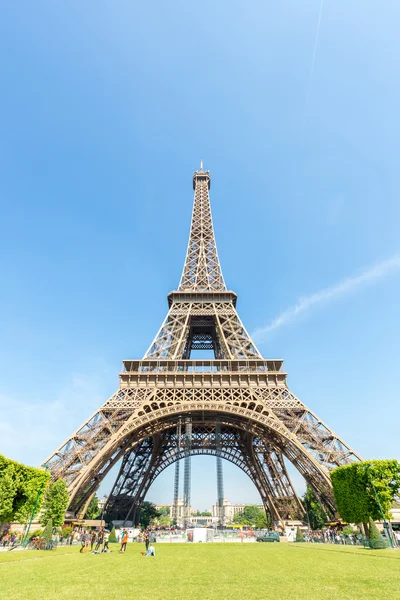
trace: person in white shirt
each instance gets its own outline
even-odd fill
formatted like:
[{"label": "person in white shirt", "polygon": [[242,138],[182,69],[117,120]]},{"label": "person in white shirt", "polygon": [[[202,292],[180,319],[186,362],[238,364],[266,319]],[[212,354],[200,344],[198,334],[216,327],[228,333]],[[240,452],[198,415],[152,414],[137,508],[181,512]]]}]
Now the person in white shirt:
[{"label": "person in white shirt", "polygon": [[155,549],[153,545],[151,543],[148,548],[148,550],[146,554],[146,556],[155,556]]}]

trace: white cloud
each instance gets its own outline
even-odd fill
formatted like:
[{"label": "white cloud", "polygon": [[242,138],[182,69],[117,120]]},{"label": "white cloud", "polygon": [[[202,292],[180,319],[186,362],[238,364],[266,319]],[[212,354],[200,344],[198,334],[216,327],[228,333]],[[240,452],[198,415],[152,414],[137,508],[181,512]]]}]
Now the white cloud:
[{"label": "white cloud", "polygon": [[262,343],[267,337],[270,332],[295,321],[299,315],[311,309],[320,304],[328,302],[336,298],[355,291],[365,285],[375,283],[379,280],[384,278],[399,270],[400,270],[400,256],[396,255],[391,258],[373,265],[364,270],[358,275],[347,278],[332,287],[326,288],[308,296],[300,298],[294,306],[282,312],[266,326],[256,330],[251,334],[256,343]]}]

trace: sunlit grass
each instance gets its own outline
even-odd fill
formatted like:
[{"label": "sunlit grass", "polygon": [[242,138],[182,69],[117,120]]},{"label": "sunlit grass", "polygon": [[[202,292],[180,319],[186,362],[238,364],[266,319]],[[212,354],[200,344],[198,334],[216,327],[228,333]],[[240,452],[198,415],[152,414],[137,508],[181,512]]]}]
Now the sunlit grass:
[{"label": "sunlit grass", "polygon": [[142,544],[129,544],[125,555],[118,554],[118,546],[113,546],[110,554],[80,554],[77,546],[60,548],[51,552],[42,551],[0,552],[0,597],[26,600],[92,598],[99,600],[144,597],[159,600],[187,598],[191,600],[204,599],[237,600],[273,598],[277,599],[374,599],[378,597],[400,600],[400,552],[393,550],[374,551],[353,547],[310,544],[157,544],[155,558],[141,556]]}]

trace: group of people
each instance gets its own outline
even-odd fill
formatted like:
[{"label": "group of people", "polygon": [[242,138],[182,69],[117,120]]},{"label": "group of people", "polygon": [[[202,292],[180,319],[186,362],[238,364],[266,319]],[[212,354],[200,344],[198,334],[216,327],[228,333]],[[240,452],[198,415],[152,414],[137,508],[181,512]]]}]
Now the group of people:
[{"label": "group of people", "polygon": [[[91,552],[95,554],[106,552],[110,552],[109,547],[109,542],[110,532],[102,526],[98,531],[92,530],[81,526],[77,526],[71,531],[67,537],[63,538],[67,545],[71,545],[75,542],[80,543],[80,553],[86,553]],[[51,541],[46,543],[41,536],[35,536],[30,539],[30,547],[36,549],[48,549],[57,548],[60,538],[55,529]],[[155,549],[152,541],[151,530],[145,529],[136,540],[145,543],[145,552],[140,552],[144,556],[155,556]],[[13,548],[16,544],[20,543],[20,539],[15,533],[5,532],[0,537],[0,545],[5,549]],[[120,547],[119,552],[125,554],[129,538],[128,530],[125,527],[119,535]]]},{"label": "group of people", "polygon": [[[98,532],[91,530],[93,531],[84,530],[77,534],[81,544],[80,553],[84,553],[89,551],[89,545],[90,547],[90,551],[93,553],[109,552],[109,538],[110,532],[102,527],[101,526]],[[72,540],[70,543],[72,544]]]},{"label": "group of people", "polygon": [[3,547],[4,548],[8,547],[12,547],[17,544],[20,540],[17,535],[18,534],[8,532],[3,534],[0,538],[0,543]]},{"label": "group of people", "polygon": [[[361,533],[345,533],[338,528],[334,527],[335,528],[330,528],[323,531],[311,531],[304,534],[304,537],[307,542],[339,544],[346,545],[362,545],[364,539]],[[393,531],[396,542],[400,547],[400,531]]]},{"label": "group of people", "polygon": [[[150,541],[150,534],[148,530],[144,530],[141,536],[142,540],[145,544],[146,550],[145,552],[141,552],[142,556],[155,556],[155,549],[153,545]],[[120,536],[121,546],[119,552],[124,553],[126,549],[129,537],[128,531],[127,529],[123,529]]]},{"label": "group of people", "polygon": [[361,539],[361,535],[355,534],[346,534],[341,531],[334,529],[328,529],[324,531],[311,531],[304,533],[304,537],[307,542],[322,543],[340,544],[355,545],[359,544]]}]

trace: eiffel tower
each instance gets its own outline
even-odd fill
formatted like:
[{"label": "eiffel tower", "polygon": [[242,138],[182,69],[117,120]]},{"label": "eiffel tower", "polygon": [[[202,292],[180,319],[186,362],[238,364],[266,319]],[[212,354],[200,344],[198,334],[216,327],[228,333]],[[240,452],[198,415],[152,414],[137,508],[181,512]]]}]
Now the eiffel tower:
[{"label": "eiffel tower", "polygon": [[[115,517],[137,521],[139,510],[153,481],[167,467],[180,459],[194,455],[212,455],[231,461],[244,471],[256,486],[266,510],[274,521],[280,523],[290,515],[301,515],[304,511],[287,472],[285,459],[293,464],[311,487],[330,516],[336,512],[329,474],[330,469],[361,459],[358,455],[289,390],[282,360],[264,359],[246,330],[236,310],[237,295],[226,287],[217,253],[209,197],[210,173],[201,168],[193,174],[194,201],[191,228],[185,263],[178,289],[169,293],[167,316],[142,360],[124,360],[118,390],[65,442],[45,461],[54,479],[64,478],[70,493],[70,511],[81,517],[104,477],[122,459],[120,470],[105,509]],[[191,353],[196,350],[213,351],[214,359],[192,360]]]}]

